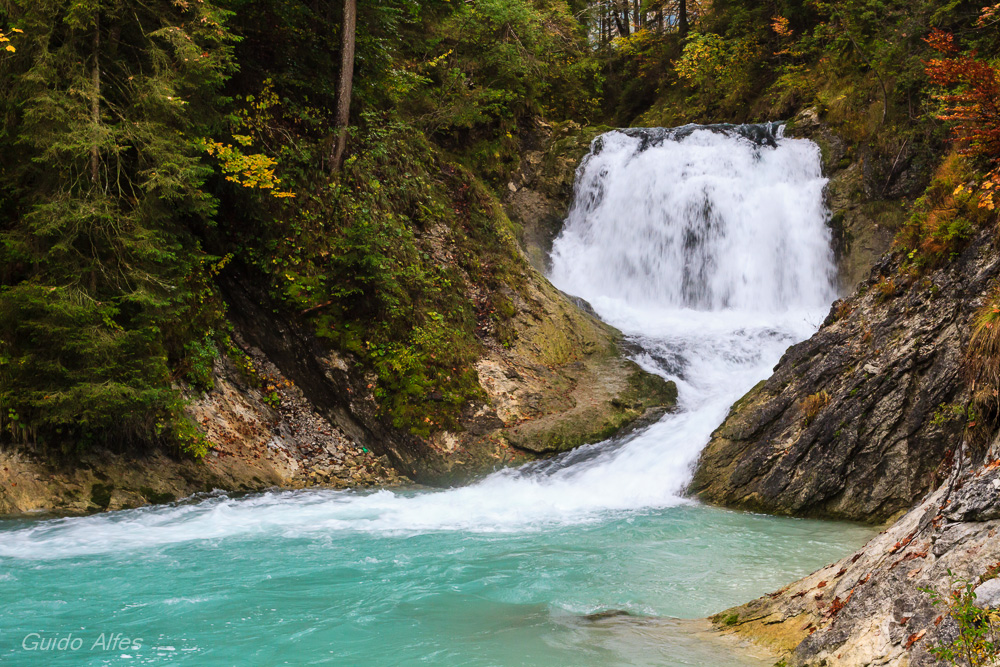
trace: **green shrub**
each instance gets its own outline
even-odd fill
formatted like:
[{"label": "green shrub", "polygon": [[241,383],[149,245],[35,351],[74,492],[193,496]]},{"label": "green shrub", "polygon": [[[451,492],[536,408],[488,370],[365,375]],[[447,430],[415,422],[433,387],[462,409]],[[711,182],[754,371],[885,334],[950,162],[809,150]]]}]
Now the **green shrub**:
[{"label": "green shrub", "polygon": [[946,595],[929,588],[920,588],[921,591],[929,595],[934,606],[945,608],[948,616],[957,624],[958,636],[950,642],[941,642],[931,646],[929,650],[936,658],[949,664],[967,667],[985,667],[996,664],[1000,657],[1000,626],[996,612],[980,608],[976,604],[976,583],[959,578],[950,570],[947,570],[951,581],[950,590]]}]

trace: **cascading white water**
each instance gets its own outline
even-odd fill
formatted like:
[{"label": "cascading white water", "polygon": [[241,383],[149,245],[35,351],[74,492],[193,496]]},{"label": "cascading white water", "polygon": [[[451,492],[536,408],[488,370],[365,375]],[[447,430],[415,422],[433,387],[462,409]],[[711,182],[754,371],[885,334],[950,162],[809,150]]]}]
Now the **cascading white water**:
[{"label": "cascading white water", "polygon": [[0,544],[0,557],[40,559],[276,531],[289,535],[346,530],[376,532],[440,530],[515,531],[595,520],[608,511],[664,507],[686,502],[682,495],[694,461],[732,402],[765,376],[787,346],[812,334],[835,294],[818,147],[808,141],[773,138],[766,127],[726,131],[688,127],[676,132],[663,130],[612,132],[599,138],[578,173],[573,209],[553,248],[551,279],[560,289],[588,300],[603,318],[621,329],[645,351],[637,359],[644,367],[679,383],[680,409],[652,426],[625,439],[581,448],[554,460],[496,474],[472,486],[435,493],[399,494],[386,491],[365,495],[329,491],[266,495],[237,501],[228,499],[49,523],[5,534]]},{"label": "cascading white water", "polygon": [[602,304],[613,318],[621,307],[631,309],[775,312],[822,307],[831,301],[832,262],[822,194],[825,181],[821,175],[818,149],[812,142],[783,140],[775,147],[762,146],[734,132],[699,129],[676,136],[661,133],[655,142],[642,133],[611,132],[601,137],[579,171],[572,211],[552,253],[552,281],[564,290]]}]

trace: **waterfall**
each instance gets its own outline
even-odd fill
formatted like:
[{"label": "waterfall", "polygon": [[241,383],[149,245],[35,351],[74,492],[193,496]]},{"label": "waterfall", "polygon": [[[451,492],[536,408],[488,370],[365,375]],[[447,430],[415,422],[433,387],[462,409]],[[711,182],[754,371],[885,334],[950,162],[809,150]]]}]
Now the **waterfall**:
[{"label": "waterfall", "polygon": [[832,300],[832,261],[822,191],[826,181],[822,178],[818,149],[812,142],[787,140],[755,141],[734,130],[691,129],[686,132],[666,134],[661,131],[611,132],[599,138],[578,171],[574,201],[565,228],[553,246],[551,280],[563,290],[595,302],[644,309],[736,310],[774,312],[822,307]]},{"label": "waterfall", "polygon": [[834,297],[833,266],[818,147],[809,141],[780,138],[772,125],[614,131],[598,138],[578,171],[574,205],[552,252],[551,279],[559,289],[589,301],[601,317],[619,328],[643,351],[635,359],[646,369],[678,382],[679,409],[644,430],[515,470],[502,471],[468,487],[444,491],[360,494],[330,491],[266,494],[248,499],[215,498],[208,501],[48,523],[6,533],[0,544],[0,557],[45,559],[188,541],[273,532],[290,535],[347,530],[386,534],[402,531],[514,532],[598,521],[609,513],[667,507],[692,502],[682,495],[698,455],[735,400],[768,374],[786,348],[814,332]]}]

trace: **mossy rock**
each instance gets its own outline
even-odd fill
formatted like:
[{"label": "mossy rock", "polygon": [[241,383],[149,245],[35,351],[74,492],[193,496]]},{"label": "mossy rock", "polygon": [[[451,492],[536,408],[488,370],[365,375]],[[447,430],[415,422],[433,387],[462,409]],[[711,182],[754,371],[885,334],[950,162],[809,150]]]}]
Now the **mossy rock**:
[{"label": "mossy rock", "polygon": [[109,484],[95,483],[91,489],[90,499],[93,504],[102,511],[107,509],[111,503],[112,495],[115,488],[114,484]]},{"label": "mossy rock", "polygon": [[[574,408],[509,429],[508,438],[511,445],[538,454],[550,454],[605,440],[640,422],[651,422],[676,405],[677,389],[674,383],[644,371],[632,362],[606,364],[602,370],[606,374],[599,383],[582,378],[573,391]],[[599,396],[604,400],[593,400]]]}]

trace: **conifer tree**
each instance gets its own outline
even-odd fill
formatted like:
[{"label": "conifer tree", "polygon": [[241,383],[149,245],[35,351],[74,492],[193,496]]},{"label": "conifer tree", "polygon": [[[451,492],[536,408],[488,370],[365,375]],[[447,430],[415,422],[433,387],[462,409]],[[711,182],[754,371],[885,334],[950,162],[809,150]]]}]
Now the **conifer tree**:
[{"label": "conifer tree", "polygon": [[206,0],[11,0],[2,21],[21,30],[17,51],[0,60],[0,153],[4,156],[0,187],[0,420],[16,437],[47,442],[148,441],[175,428],[171,371],[211,313],[198,234],[213,221],[215,203],[201,188],[209,172],[197,140],[212,131],[221,87],[232,67],[225,12]]}]

